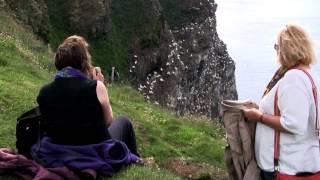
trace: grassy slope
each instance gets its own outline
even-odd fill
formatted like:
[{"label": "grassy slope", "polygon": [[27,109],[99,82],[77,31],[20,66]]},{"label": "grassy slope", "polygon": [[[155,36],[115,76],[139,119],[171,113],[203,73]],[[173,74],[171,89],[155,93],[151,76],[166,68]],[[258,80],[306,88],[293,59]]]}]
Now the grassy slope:
[{"label": "grassy slope", "polygon": [[[143,157],[155,157],[156,163],[160,166],[160,170],[144,167],[133,166],[122,171],[113,178],[116,179],[179,179],[179,177],[168,172],[163,169],[169,158],[174,157],[183,157],[192,162],[204,162],[224,169],[223,160],[223,150],[224,142],[217,132],[217,127],[208,122],[196,122],[189,119],[184,120],[177,118],[168,111],[144,101],[143,97],[140,95],[128,85],[123,84],[109,87],[109,92],[113,109],[116,115],[126,115],[131,116],[137,133],[139,149]],[[0,10],[0,125],[0,147],[15,147],[15,120],[21,113],[31,108],[36,104],[35,99],[40,87],[45,83],[50,81],[53,73],[52,57],[53,55],[51,51],[31,33],[18,24],[4,12]]]}]

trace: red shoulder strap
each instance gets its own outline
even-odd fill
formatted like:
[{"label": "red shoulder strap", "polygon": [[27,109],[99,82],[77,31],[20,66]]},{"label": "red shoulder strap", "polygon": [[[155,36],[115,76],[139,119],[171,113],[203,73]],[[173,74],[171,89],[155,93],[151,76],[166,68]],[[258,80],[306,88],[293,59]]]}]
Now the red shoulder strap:
[{"label": "red shoulder strap", "polygon": [[[280,147],[280,131],[275,130],[274,135],[274,171],[277,172],[279,171],[279,163]],[[280,116],[280,111],[277,105],[278,95],[278,90],[279,86],[278,86],[275,93],[274,100],[274,115],[276,116]]]},{"label": "red shoulder strap", "polygon": [[293,68],[295,69],[303,71],[308,77],[310,79],[312,86],[313,95],[316,108],[316,122],[315,126],[317,131],[317,135],[319,136],[320,126],[318,118],[318,101],[317,92],[317,88],[313,79],[309,72],[304,69],[300,68],[296,67],[298,68]]},{"label": "red shoulder strap", "polygon": [[[295,69],[303,71],[308,77],[310,79],[312,86],[312,90],[316,108],[316,123],[315,125],[318,137],[319,137],[320,125],[319,126],[318,115],[318,104],[317,89],[314,81],[312,77],[309,72],[308,72],[304,69],[296,67]],[[274,169],[276,172],[279,171],[279,164],[280,146],[280,131],[276,131],[275,129],[274,142]],[[277,107],[278,93],[278,86],[275,93],[274,102],[274,115],[276,116],[280,116],[280,112],[278,106]]]}]

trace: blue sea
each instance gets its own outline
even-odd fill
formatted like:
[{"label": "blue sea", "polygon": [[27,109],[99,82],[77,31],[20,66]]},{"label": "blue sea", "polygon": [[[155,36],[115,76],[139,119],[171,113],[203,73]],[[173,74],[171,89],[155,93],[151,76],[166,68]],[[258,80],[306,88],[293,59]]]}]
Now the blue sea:
[{"label": "blue sea", "polygon": [[215,0],[218,5],[216,14],[217,22],[217,30],[220,38],[227,44],[227,48],[230,55],[236,63],[236,83],[239,99],[250,99],[259,102],[261,98],[264,88],[271,78],[273,74],[279,66],[276,60],[276,53],[273,47],[276,40],[276,36],[280,29],[288,23],[293,23],[301,25],[309,34],[315,44],[318,63],[313,67],[320,77],[320,13],[319,9],[320,5],[320,0]]}]

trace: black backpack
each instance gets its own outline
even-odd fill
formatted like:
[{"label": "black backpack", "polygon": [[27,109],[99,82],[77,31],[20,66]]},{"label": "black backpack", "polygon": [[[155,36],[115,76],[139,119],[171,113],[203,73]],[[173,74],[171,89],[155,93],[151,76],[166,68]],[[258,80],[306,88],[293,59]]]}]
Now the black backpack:
[{"label": "black backpack", "polygon": [[27,158],[31,158],[30,149],[31,151],[31,146],[35,144],[40,138],[41,134],[40,125],[41,119],[41,115],[39,107],[38,106],[24,113],[17,119],[16,132],[16,147],[18,151],[18,153],[23,155],[27,157]]}]

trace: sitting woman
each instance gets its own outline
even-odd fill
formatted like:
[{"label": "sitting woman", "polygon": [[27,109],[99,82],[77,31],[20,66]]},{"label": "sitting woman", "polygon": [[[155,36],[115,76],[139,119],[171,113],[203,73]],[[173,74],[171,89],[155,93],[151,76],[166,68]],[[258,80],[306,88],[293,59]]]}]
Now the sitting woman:
[{"label": "sitting woman", "polygon": [[113,121],[113,115],[106,87],[103,82],[104,78],[101,72],[100,68],[93,68],[91,61],[91,57],[88,50],[88,45],[84,38],[79,36],[70,36],[61,43],[55,55],[55,66],[58,71],[53,81],[41,89],[37,99],[43,119],[41,126],[42,130],[46,133],[46,136],[50,137],[53,143],[65,145],[78,145],[95,144],[111,138],[124,142],[132,153],[138,155],[137,150],[134,130],[129,119],[125,117],[121,117]]}]

